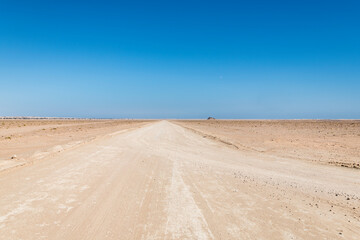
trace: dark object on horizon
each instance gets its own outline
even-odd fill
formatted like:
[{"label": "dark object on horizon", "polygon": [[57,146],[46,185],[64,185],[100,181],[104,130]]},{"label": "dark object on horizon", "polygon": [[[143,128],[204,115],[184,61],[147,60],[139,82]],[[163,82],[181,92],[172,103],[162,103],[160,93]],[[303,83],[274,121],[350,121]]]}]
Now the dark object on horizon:
[{"label": "dark object on horizon", "polygon": [[208,117],[207,120],[214,120],[216,119],[212,117]]}]

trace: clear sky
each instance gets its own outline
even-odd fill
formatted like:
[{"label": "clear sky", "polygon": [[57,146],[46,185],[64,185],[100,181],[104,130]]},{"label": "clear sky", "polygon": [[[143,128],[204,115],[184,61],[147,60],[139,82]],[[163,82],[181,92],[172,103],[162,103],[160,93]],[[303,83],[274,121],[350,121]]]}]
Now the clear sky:
[{"label": "clear sky", "polygon": [[32,1],[0,0],[0,116],[46,116],[116,118],[204,118],[211,116],[218,118],[360,118],[360,1],[303,0],[265,1],[167,1]]}]

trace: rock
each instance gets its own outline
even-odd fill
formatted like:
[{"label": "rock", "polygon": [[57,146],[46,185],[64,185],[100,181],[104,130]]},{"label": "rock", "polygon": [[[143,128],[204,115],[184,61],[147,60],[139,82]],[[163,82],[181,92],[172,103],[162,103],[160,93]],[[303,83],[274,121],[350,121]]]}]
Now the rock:
[{"label": "rock", "polygon": [[13,159],[17,159],[17,157],[18,156],[14,155],[10,158]]}]

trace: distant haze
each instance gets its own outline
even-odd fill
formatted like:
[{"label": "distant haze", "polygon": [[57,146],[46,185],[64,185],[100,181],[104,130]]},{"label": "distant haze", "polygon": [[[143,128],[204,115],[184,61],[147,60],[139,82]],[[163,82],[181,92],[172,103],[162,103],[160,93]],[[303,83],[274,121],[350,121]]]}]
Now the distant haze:
[{"label": "distant haze", "polygon": [[360,1],[315,1],[176,1],[57,1],[0,1],[0,116],[33,116],[103,118],[206,118],[210,116],[217,118],[321,118],[360,119]]}]

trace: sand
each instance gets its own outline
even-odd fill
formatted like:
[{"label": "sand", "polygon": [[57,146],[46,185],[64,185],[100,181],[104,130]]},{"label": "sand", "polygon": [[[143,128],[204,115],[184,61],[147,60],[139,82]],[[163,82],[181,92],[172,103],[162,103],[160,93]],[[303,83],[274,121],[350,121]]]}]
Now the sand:
[{"label": "sand", "polygon": [[[73,120],[60,120],[56,119],[42,120],[26,119],[28,120],[13,119],[15,120],[0,120],[0,172],[8,169],[12,167],[31,163],[51,154],[75,147],[110,133],[133,128],[149,122],[144,120]],[[17,159],[12,159],[14,155]]]},{"label": "sand", "polygon": [[206,121],[187,120],[176,122],[204,136],[226,143],[244,152],[250,152],[262,155],[280,157],[295,159],[317,163],[335,165],[345,167],[360,168],[360,120],[251,120],[216,120]]},{"label": "sand", "polygon": [[[311,137],[318,135],[311,130],[295,127],[299,123],[275,123],[273,131],[271,126],[264,126],[258,130],[259,136],[244,136],[245,141],[232,130],[238,128],[238,123],[209,122],[158,121],[136,122],[76,122],[60,127],[52,123],[30,126],[36,130],[15,132],[14,127],[11,135],[22,134],[6,141],[15,141],[1,154],[8,159],[14,154],[24,157],[23,161],[27,161],[30,152],[37,152],[38,145],[31,140],[28,150],[24,139],[38,137],[40,143],[50,141],[46,147],[67,145],[65,136],[71,135],[83,143],[73,147],[61,149],[45,156],[40,160],[0,172],[0,239],[360,239],[360,182],[359,169],[326,164],[326,161],[312,161],[310,157],[295,157],[287,152],[294,146],[286,142],[296,135],[298,139],[312,139],[321,146],[325,146],[327,139],[320,141]],[[275,151],[268,153],[265,142],[257,143],[255,139],[261,141],[261,137],[286,139],[279,146],[273,144]],[[63,128],[63,133],[54,135],[51,128]],[[306,153],[311,143],[297,149]],[[243,132],[254,132],[251,126],[243,127]],[[349,162],[353,161],[352,150],[346,155]],[[81,125],[86,133],[81,133],[77,124]],[[344,128],[343,134],[352,135]],[[276,134],[281,128],[284,134]],[[318,149],[314,146],[313,151],[318,154]],[[342,131],[340,126],[335,134]],[[57,142],[58,136],[63,142]],[[90,128],[94,124],[99,127]],[[41,135],[44,130],[48,134]],[[359,138],[354,135],[354,141]]]}]

